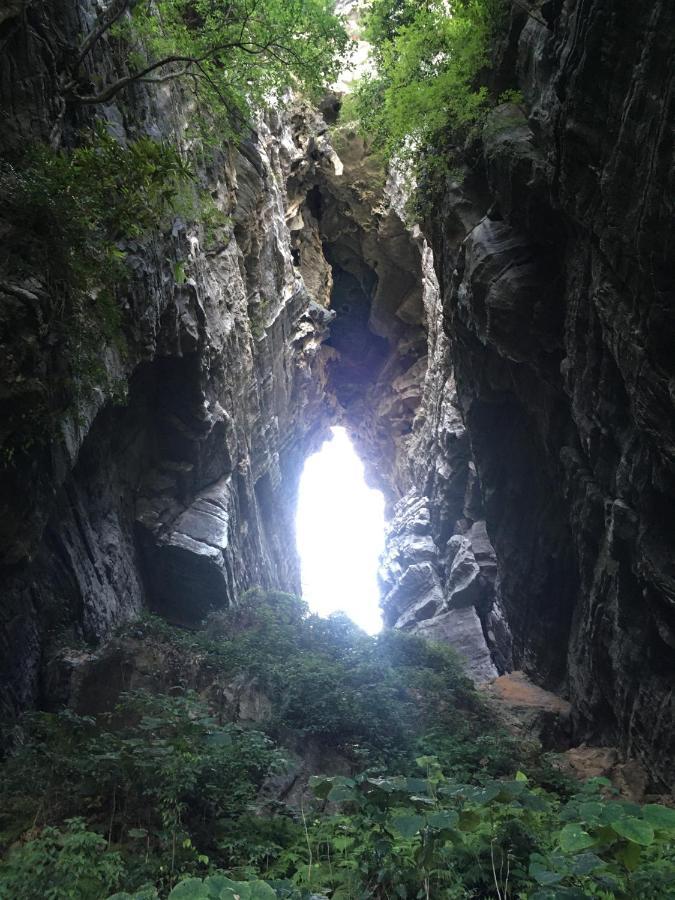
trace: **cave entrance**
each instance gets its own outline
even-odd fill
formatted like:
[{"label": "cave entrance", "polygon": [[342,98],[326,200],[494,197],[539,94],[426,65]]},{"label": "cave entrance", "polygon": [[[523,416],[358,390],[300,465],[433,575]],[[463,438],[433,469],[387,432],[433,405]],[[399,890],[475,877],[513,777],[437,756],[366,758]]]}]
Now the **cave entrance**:
[{"label": "cave entrance", "polygon": [[382,625],[379,603],[380,595],[377,579],[377,567],[384,545],[384,499],[382,493],[367,486],[362,465],[344,427],[333,427],[331,439],[323,444],[318,452],[307,458],[300,481],[296,525],[297,545],[301,563],[303,596],[313,612],[325,616],[337,611],[345,612],[357,625],[370,634],[378,633]]}]

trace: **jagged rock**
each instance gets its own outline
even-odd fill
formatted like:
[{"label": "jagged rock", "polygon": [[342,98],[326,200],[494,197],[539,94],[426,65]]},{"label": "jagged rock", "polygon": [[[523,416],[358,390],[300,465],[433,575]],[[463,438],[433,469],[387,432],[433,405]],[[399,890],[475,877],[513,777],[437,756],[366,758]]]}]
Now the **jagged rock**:
[{"label": "jagged rock", "polygon": [[[649,763],[650,777],[670,785],[673,775],[672,736],[675,720],[671,683],[675,675],[672,552],[666,533],[675,515],[672,394],[673,270],[667,247],[674,232],[667,200],[675,180],[671,139],[661,125],[673,117],[672,95],[662,87],[668,80],[672,9],[662,0],[642,6],[630,20],[617,19],[610,0],[548,4],[543,20],[515,7],[495,81],[520,87],[525,103],[498,106],[485,123],[480,164],[467,164],[471,174],[460,189],[452,185],[429,224],[461,407],[484,500],[484,516],[497,554],[499,591],[513,636],[514,663],[552,689],[568,684],[576,738],[610,744]],[[480,209],[476,221],[459,220],[458,192]]]},{"label": "jagged rock", "polygon": [[471,679],[480,684],[496,678],[498,673],[486,644],[480,620],[476,611],[471,605],[424,618],[415,625],[415,633],[436,642],[449,644],[455,649],[464,665],[466,673]]},{"label": "jagged rock", "polygon": [[433,565],[429,562],[422,562],[407,566],[393,588],[383,599],[382,604],[386,621],[398,628],[411,627],[417,620],[430,618],[442,608],[444,599],[438,575]]}]

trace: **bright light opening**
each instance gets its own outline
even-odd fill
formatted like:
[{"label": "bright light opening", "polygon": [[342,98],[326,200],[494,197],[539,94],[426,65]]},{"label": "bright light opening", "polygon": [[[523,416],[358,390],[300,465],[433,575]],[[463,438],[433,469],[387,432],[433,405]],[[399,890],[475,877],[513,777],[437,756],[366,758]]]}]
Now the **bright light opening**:
[{"label": "bright light opening", "polygon": [[326,616],[337,611],[344,611],[357,625],[370,634],[376,634],[382,626],[379,604],[380,594],[377,581],[378,560],[384,546],[384,499],[381,492],[367,487],[363,467],[343,427],[333,427],[333,438],[324,444],[318,452],[307,459],[300,481],[296,524],[297,544],[301,562],[303,596],[313,612]]}]

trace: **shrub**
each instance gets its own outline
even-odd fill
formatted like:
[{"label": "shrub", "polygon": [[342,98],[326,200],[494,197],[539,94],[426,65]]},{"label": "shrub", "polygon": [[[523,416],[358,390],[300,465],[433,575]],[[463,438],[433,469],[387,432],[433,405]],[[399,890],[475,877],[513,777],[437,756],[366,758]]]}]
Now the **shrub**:
[{"label": "shrub", "polygon": [[6,900],[90,900],[106,896],[120,881],[123,871],[123,863],[119,853],[109,850],[106,840],[99,834],[89,830],[82,818],[74,818],[66,821],[63,828],[44,827],[39,835],[11,851],[6,860],[0,862],[0,898]]}]

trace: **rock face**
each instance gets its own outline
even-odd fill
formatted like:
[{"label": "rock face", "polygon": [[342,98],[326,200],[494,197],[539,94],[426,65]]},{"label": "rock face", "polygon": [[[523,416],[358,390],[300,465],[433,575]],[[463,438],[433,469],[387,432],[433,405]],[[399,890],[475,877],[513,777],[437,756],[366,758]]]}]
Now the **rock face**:
[{"label": "rock face", "polygon": [[[672,13],[669,0],[618,9],[614,0],[546,0],[530,12],[518,0],[494,67],[493,94],[518,87],[523,99],[495,106],[480,139],[457,151],[462,178],[448,183],[422,232],[406,224],[401,186],[379,169],[360,137],[335,122],[340,98],[327,97],[320,113],[297,104],[267,114],[247,140],[198,164],[199,178],[231,225],[215,247],[200,228],[178,218],[156,239],[125,244],[131,278],[121,297],[128,354],[105,353],[109,374],[129,381],[128,403],[117,407],[97,395],[49,441],[4,461],[0,481],[0,711],[4,717],[56,697],[51,664],[61,645],[102,642],[116,625],[148,607],[188,627],[253,584],[298,591],[293,515],[300,466],[334,422],[348,426],[372,482],[384,490],[392,517],[381,572],[385,621],[455,645],[476,681],[488,681],[517,667],[540,686],[567,694],[574,739],[619,744],[623,755],[640,757],[654,781],[672,782],[675,655],[675,442],[674,281],[667,253],[672,227]],[[57,92],[59,57],[94,20],[97,1],[26,3],[16,0],[0,11],[0,151],[37,139],[68,145],[89,114],[63,103]],[[10,416],[30,415],[58,365],[58,352],[40,316],[47,289],[33,278],[11,283],[0,276],[0,444]],[[180,94],[138,86],[97,112],[121,142],[146,134],[184,141],[185,111]],[[113,72],[114,54],[102,45],[92,65]],[[0,238],[13,234],[0,209]]]},{"label": "rock face", "polygon": [[[4,717],[45,698],[44,672],[56,647],[78,641],[98,643],[118,624],[148,606],[176,622],[191,625],[212,609],[232,602],[243,588],[256,584],[299,590],[293,518],[297,481],[304,457],[324,429],[325,339],[330,318],[326,292],[305,284],[293,258],[286,181],[297,177],[298,162],[333,168],[331,156],[315,146],[307,153],[306,120],[301,113],[292,121],[271,115],[239,149],[225,150],[200,174],[232,226],[220,245],[209,247],[201,230],[177,218],[158,240],[127,247],[131,278],[122,303],[129,358],[113,362],[129,382],[128,403],[119,407],[94,401],[82,417],[62,422],[62,431],[50,444],[22,454],[2,469],[2,547],[0,633],[0,705]],[[62,51],[62,34],[75,35],[91,22],[95,4],[83,3],[71,11],[56,3],[28,7],[25,21],[4,23],[1,83],[5,150],[23,141],[68,133],[80,111],[58,108],[49,69]],[[31,408],[18,362],[38,356],[42,364],[30,374],[49,379],[49,339],[32,319],[41,286],[1,284],[3,408]],[[169,93],[151,94],[139,87],[121,107],[110,105],[99,111],[121,141],[144,133],[173,135],[182,128],[179,98]],[[186,276],[179,285],[173,273],[180,259]],[[104,47],[97,65],[112,65]]]},{"label": "rock face", "polygon": [[538,14],[527,15],[516,5],[497,81],[521,89],[525,103],[500,105],[491,115],[463,185],[455,184],[441,201],[429,229],[437,262],[446,332],[450,337],[459,401],[484,499],[487,529],[496,550],[501,597],[512,630],[514,663],[548,687],[568,690],[577,737],[618,743],[623,753],[645,760],[654,778],[670,784],[673,777],[675,638],[672,524],[675,520],[675,458],[673,454],[674,311],[672,258],[672,138],[672,4],[655,0],[627,13],[608,0],[541,4]]}]

